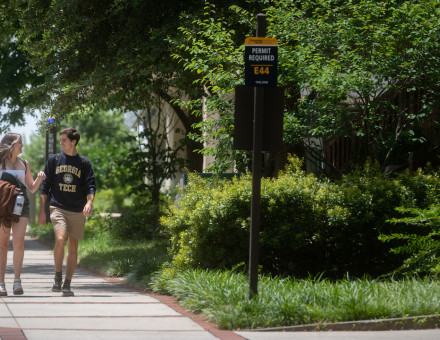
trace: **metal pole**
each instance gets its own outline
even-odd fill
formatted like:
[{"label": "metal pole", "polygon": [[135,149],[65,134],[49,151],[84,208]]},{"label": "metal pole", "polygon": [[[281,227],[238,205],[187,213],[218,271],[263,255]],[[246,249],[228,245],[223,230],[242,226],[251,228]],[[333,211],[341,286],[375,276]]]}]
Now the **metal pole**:
[{"label": "metal pole", "polygon": [[[56,143],[57,145],[56,136],[56,127],[54,119],[50,118],[48,120],[48,125],[46,133],[46,163],[50,155],[57,153],[56,152]],[[49,198],[46,202],[46,208],[45,206],[46,214],[46,222],[51,222],[50,218],[49,203]]]},{"label": "metal pole", "polygon": [[56,143],[57,145],[56,136],[56,127],[55,122],[53,118],[49,118],[48,120],[48,124],[46,132],[46,162],[50,156],[51,155],[55,153],[56,153]]},{"label": "metal pole", "polygon": [[[249,272],[250,300],[258,293],[258,265],[259,251],[260,217],[261,184],[262,164],[262,147],[263,117],[264,91],[264,87],[254,87],[254,107],[253,142],[252,175],[252,187],[251,210],[250,242],[249,257]],[[265,37],[267,24],[266,15],[262,14],[257,14],[256,19],[257,23],[256,28],[256,37]]]}]

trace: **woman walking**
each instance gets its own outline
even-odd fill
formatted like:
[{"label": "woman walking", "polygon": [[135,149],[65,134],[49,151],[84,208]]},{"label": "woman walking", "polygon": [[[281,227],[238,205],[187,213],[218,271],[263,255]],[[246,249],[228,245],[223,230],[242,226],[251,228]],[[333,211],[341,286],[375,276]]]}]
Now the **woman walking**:
[{"label": "woman walking", "polygon": [[[14,189],[13,196],[15,202],[15,196],[20,192],[24,197],[24,204],[20,215],[10,218],[10,213],[5,213],[6,209],[1,209],[0,218],[0,296],[7,296],[7,292],[5,282],[5,274],[11,229],[12,231],[14,276],[13,291],[14,295],[19,295],[23,294],[23,289],[20,280],[24,254],[24,242],[26,229],[29,219],[29,200],[26,194],[26,187],[32,193],[36,192],[45,176],[44,172],[40,171],[34,181],[28,161],[17,157],[22,153],[23,144],[21,135],[14,133],[7,133],[2,139],[0,143],[0,179],[1,189],[7,191],[11,194]],[[2,193],[2,203],[8,203],[4,201],[8,196]]]}]

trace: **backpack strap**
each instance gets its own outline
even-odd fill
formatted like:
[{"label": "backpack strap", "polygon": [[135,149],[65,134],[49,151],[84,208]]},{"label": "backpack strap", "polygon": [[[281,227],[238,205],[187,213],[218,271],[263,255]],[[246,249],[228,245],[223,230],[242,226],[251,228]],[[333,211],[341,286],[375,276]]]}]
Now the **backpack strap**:
[{"label": "backpack strap", "polygon": [[57,164],[58,166],[60,155],[60,153],[56,153],[58,154],[55,154],[53,160],[54,160],[53,163],[53,167],[54,171],[55,171]]},{"label": "backpack strap", "polygon": [[20,158],[19,159],[21,160],[25,167],[25,175],[27,172],[27,164],[25,160]]}]

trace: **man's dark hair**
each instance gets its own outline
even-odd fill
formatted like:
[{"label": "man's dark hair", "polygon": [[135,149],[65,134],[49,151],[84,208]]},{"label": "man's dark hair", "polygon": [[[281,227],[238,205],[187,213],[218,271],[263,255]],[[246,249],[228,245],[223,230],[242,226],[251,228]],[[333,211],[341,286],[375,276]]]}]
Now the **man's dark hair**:
[{"label": "man's dark hair", "polygon": [[59,134],[60,136],[64,134],[65,135],[69,138],[70,141],[76,140],[76,145],[78,145],[80,138],[80,134],[76,129],[72,128],[64,128]]}]

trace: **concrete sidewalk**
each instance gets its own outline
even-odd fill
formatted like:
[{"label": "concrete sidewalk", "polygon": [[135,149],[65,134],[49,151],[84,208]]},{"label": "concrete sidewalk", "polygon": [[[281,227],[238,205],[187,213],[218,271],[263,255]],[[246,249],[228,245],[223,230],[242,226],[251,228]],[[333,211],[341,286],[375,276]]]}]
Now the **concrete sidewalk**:
[{"label": "concrete sidewalk", "polygon": [[60,293],[51,292],[54,273],[52,250],[37,240],[26,238],[22,280],[24,295],[14,297],[12,287],[13,283],[12,250],[8,255],[8,265],[5,279],[8,296],[0,299],[0,339],[52,340],[59,339],[73,340],[78,339],[156,339],[244,339],[232,332],[216,330],[213,325],[202,320],[197,321],[197,316],[187,313],[176,304],[172,298],[144,294],[123,284],[119,281],[100,277],[78,267],[72,282],[72,289],[75,293],[75,297],[62,297]]},{"label": "concrete sidewalk", "polygon": [[214,325],[206,321],[203,317],[187,312],[171,297],[142,293],[123,284],[119,280],[97,276],[81,268],[77,268],[72,285],[75,297],[62,297],[60,293],[51,292],[54,273],[52,251],[48,247],[33,239],[27,238],[25,242],[25,255],[22,278],[24,295],[15,297],[12,293],[13,274],[11,250],[8,255],[8,264],[6,276],[6,283],[9,296],[0,299],[0,340],[40,340],[64,339],[68,340],[123,339],[183,339],[205,340],[214,339],[234,340],[243,339],[260,340],[267,339],[278,340],[289,339],[307,340],[318,339],[399,339],[436,340],[440,339],[440,330],[389,332],[235,332],[218,330]]}]

